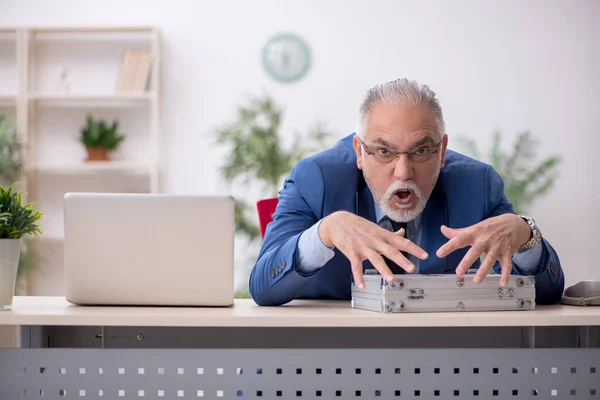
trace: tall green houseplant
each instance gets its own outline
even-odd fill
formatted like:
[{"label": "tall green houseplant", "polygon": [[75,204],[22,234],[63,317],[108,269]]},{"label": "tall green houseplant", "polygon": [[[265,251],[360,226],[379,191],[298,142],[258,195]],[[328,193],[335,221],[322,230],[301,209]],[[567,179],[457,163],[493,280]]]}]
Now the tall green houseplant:
[{"label": "tall green houseplant", "polygon": [[[316,123],[306,135],[296,134],[292,143],[289,147],[284,146],[281,131],[283,112],[267,94],[250,100],[247,104],[238,107],[236,119],[217,130],[217,143],[227,148],[229,154],[219,171],[227,185],[239,188],[259,188],[263,198],[276,197],[282,181],[290,172],[295,164],[304,157],[325,148],[330,133],[324,131],[322,123]],[[248,216],[251,212],[256,217],[256,209],[241,199],[236,199],[235,218],[237,232],[246,236],[252,241],[259,237],[259,229],[255,219]]]},{"label": "tall green houseplant", "polygon": [[[283,111],[269,95],[252,98],[245,104],[238,107],[236,117],[216,131],[216,142],[228,151],[224,164],[219,169],[225,183],[230,187],[236,188],[247,199],[252,190],[258,190],[260,198],[276,197],[284,178],[290,173],[294,165],[301,159],[326,147],[330,134],[323,129],[323,124],[318,122],[313,125],[306,134],[295,133],[292,143],[285,147],[281,129]],[[235,209],[236,233],[241,235],[254,244],[260,236],[256,207],[236,196]],[[236,297],[250,297],[247,287],[236,292]],[[255,260],[257,255],[252,253],[251,259]]]},{"label": "tall green houseplant", "polygon": [[482,156],[474,140],[465,138],[459,138],[459,145],[464,152],[474,158],[488,163],[496,170],[503,180],[507,197],[512,204],[516,213],[521,214],[526,214],[537,199],[541,198],[551,191],[556,181],[556,170],[561,160],[559,156],[553,155],[540,160],[537,159],[539,145],[539,141],[532,136],[531,132],[525,131],[518,134],[510,152],[505,152],[502,147],[502,133],[498,131],[494,133],[493,140],[487,159]]}]

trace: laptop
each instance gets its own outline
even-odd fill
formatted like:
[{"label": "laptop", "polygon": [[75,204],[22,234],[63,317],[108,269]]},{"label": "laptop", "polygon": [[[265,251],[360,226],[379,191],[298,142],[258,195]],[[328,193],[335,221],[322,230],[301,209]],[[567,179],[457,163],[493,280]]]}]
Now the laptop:
[{"label": "laptop", "polygon": [[233,303],[234,289],[234,200],[229,196],[213,196],[162,194],[68,193],[63,198],[64,215],[66,299],[73,304],[86,305],[194,306],[228,306]]}]

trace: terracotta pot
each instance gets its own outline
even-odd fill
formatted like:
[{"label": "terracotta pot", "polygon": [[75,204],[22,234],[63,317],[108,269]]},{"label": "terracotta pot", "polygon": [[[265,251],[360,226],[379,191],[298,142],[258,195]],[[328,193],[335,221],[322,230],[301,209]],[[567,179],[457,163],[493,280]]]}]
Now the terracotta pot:
[{"label": "terracotta pot", "polygon": [[86,161],[109,161],[108,150],[109,149],[101,148],[87,148],[87,152],[88,156],[87,155]]}]

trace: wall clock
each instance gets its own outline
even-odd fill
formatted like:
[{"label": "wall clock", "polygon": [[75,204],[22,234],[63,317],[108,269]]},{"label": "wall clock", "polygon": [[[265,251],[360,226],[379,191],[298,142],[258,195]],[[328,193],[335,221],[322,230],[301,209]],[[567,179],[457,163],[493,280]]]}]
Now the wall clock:
[{"label": "wall clock", "polygon": [[310,65],[310,52],[306,43],[298,36],[293,34],[286,33],[284,34],[279,34],[269,39],[263,48],[262,55],[263,66],[268,74],[274,79],[283,82],[290,82],[297,81],[305,75]]}]

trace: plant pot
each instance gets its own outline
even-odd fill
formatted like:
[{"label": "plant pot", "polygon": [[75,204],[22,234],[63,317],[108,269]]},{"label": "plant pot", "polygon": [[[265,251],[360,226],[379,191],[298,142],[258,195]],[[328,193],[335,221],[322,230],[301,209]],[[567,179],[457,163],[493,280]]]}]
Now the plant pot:
[{"label": "plant pot", "polygon": [[104,148],[86,148],[87,152],[87,156],[86,161],[109,161],[108,149]]},{"label": "plant pot", "polygon": [[0,239],[0,310],[9,310],[12,308],[12,304],[15,291],[16,282],[20,253],[22,239]]}]

